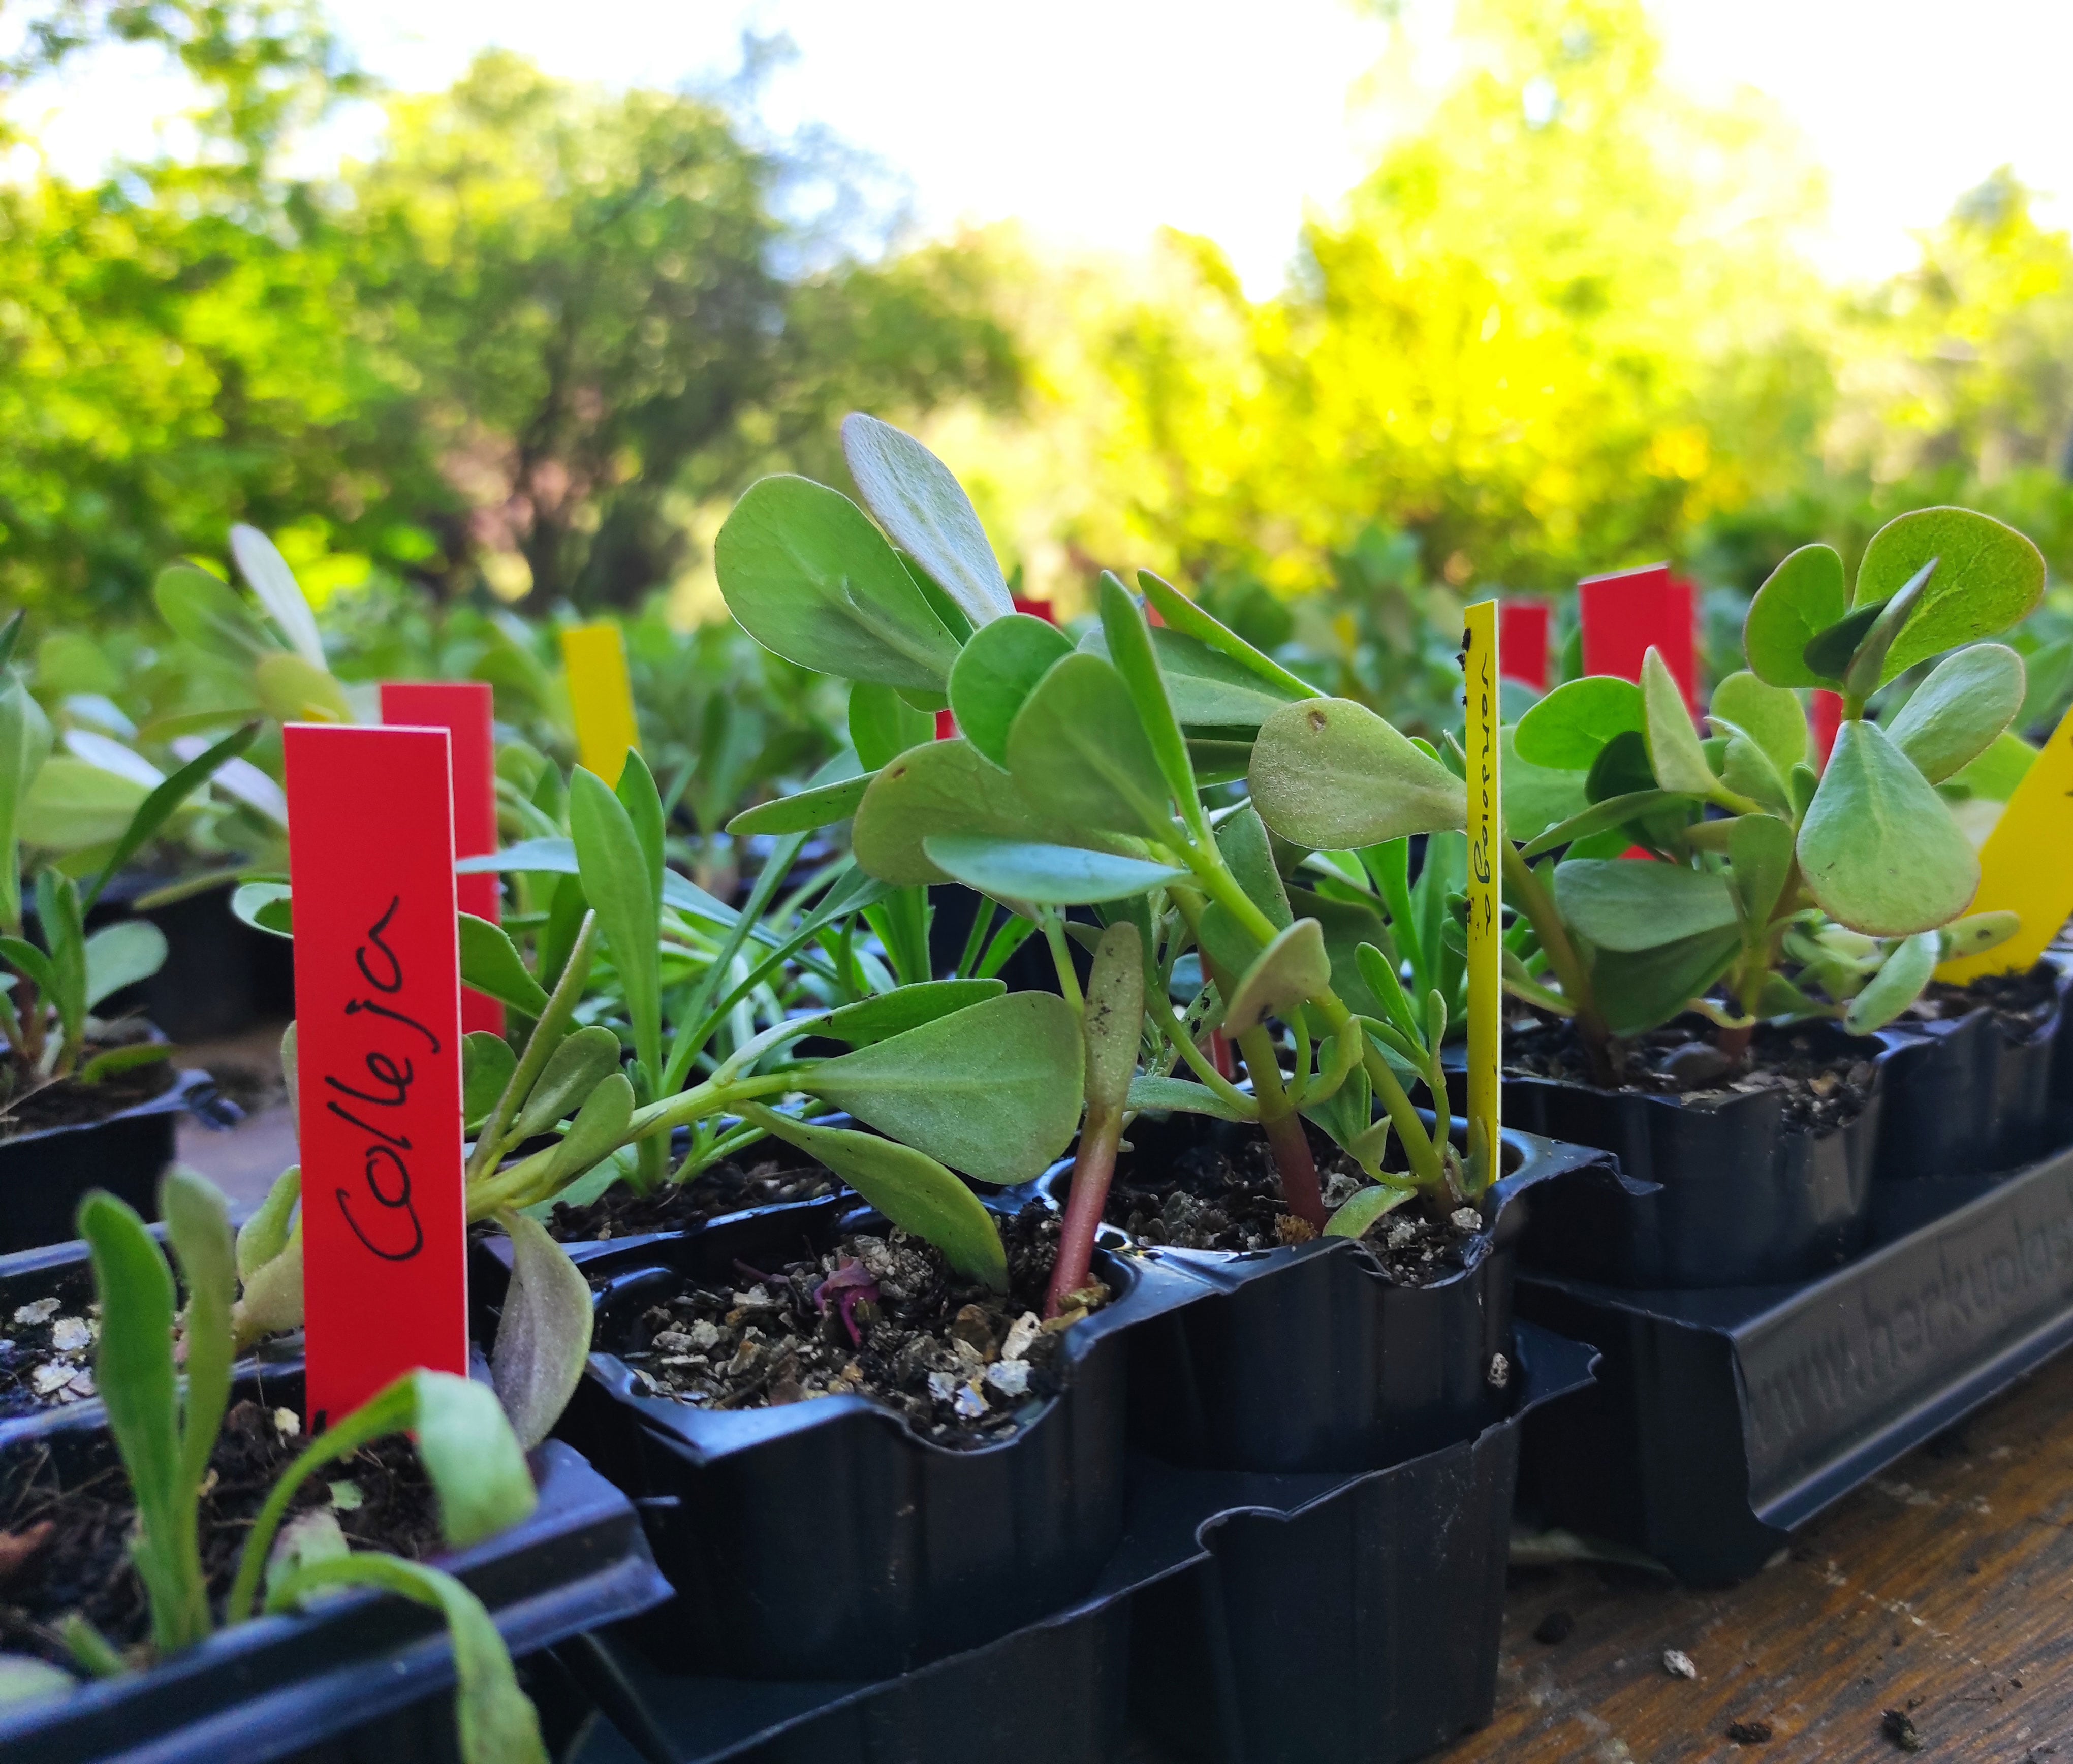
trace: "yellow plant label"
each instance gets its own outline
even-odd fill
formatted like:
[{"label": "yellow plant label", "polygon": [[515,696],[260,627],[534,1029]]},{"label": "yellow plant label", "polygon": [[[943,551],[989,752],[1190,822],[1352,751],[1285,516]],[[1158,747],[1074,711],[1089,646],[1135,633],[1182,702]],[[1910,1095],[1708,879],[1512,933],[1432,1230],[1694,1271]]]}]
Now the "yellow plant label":
[{"label": "yellow plant label", "polygon": [[2033,966],[2073,912],[2073,711],[2070,710],[2024,774],[1980,852],[1982,881],[1969,912],[2013,911],[2022,921],[2014,938],[1982,954],[1948,961],[1936,970],[1937,979],[1960,986],[1984,975],[2025,972]]},{"label": "yellow plant label", "polygon": [[581,765],[610,785],[616,785],[624,768],[628,749],[639,747],[638,727],[634,711],[623,634],[617,624],[607,622],[563,629],[560,639]]},{"label": "yellow plant label", "polygon": [[1502,854],[1496,842],[1502,839],[1498,603],[1493,599],[1467,607],[1462,664],[1465,678],[1468,868],[1467,978],[1468,986],[1467,1106],[1472,1170],[1478,1184],[1486,1186],[1501,1173],[1499,1155],[1502,1006]]}]

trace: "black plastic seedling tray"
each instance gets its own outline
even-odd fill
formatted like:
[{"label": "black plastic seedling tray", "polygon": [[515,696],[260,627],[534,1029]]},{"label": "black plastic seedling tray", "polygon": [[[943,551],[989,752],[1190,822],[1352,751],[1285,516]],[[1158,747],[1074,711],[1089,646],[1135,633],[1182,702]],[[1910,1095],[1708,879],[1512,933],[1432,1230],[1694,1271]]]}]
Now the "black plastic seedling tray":
[{"label": "black plastic seedling tray", "polygon": [[[1328,1237],[1290,1247],[1242,1253],[1156,1247],[1147,1253],[1199,1279],[1214,1296],[1168,1313],[1131,1335],[1132,1440],[1167,1461],[1205,1468],[1278,1473],[1349,1472],[1395,1464],[1471,1436],[1507,1411],[1514,1247],[1528,1196],[1559,1177],[1563,1194],[1618,1181],[1608,1155],[1506,1131],[1504,1177],[1482,1203],[1486,1230],[1457,1273],[1422,1286],[1396,1285],[1358,1242]],[[1173,1157],[1193,1143],[1255,1130],[1195,1116],[1133,1124],[1136,1157]],[[1065,1202],[1069,1165],[1052,1171],[1038,1188],[1055,1206]],[[1125,1233],[1105,1226],[1104,1242],[1128,1243]]]},{"label": "black plastic seedling tray", "polygon": [[[437,1614],[398,1598],[353,1589],[299,1615],[265,1618],[222,1633],[148,1671],[85,1686],[64,1698],[0,1710],[0,1759],[57,1764],[264,1764],[279,1758],[302,1764],[443,1764],[458,1757],[453,1732],[451,1649]],[[534,1457],[540,1505],[528,1520],[476,1546],[441,1559],[486,1605],[513,1657],[521,1660],[591,1627],[631,1617],[669,1597],[628,1501],[565,1445],[550,1441]],[[76,1412],[14,1452],[50,1450],[88,1469],[113,1453],[93,1416]],[[266,1380],[262,1399],[292,1402],[299,1397],[299,1378]]]},{"label": "black plastic seedling tray", "polygon": [[175,1156],[178,1118],[214,1095],[214,1081],[204,1071],[179,1071],[163,1093],[96,1122],[46,1129],[0,1140],[0,1255],[65,1243],[76,1236],[76,1216],[80,1201],[89,1189],[103,1189],[118,1195],[147,1219],[157,1218],[157,1189],[161,1173]]},{"label": "black plastic seedling tray", "polygon": [[678,1605],[598,1633],[560,1651],[563,1661],[612,1721],[582,1751],[579,1764],[720,1764],[723,1759],[777,1764],[1104,1764],[1117,1750],[1129,1718],[1167,1755],[1230,1764],[1400,1764],[1488,1720],[1494,1699],[1514,1473],[1527,1419],[1589,1383],[1590,1351],[1527,1325],[1519,1329],[1513,1411],[1470,1439],[1389,1469],[1350,1475],[1277,1475],[1181,1469],[1141,1454],[1133,1460],[1123,1538],[1088,1593],[1034,1624],[905,1674],[875,1681],[756,1681],[701,1675],[682,1645]]},{"label": "black plastic seedling tray", "polygon": [[1522,1494],[1549,1523],[1642,1549],[1694,1584],[1725,1584],[1758,1569],[1807,1519],[2073,1342],[2073,1148],[2003,1177],[1902,1180],[1876,1189],[1873,1249],[1834,1271],[1793,1285],[1692,1292],[1636,1292],[1522,1270],[1515,1293],[1518,1314],[1597,1347],[1604,1356],[1597,1389],[1530,1426]]}]

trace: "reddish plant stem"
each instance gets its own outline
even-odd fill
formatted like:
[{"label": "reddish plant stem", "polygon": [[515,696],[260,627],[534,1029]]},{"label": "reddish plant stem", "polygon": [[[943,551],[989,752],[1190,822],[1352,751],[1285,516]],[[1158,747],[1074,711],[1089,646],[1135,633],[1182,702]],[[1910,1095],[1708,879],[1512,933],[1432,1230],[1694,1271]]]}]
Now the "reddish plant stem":
[{"label": "reddish plant stem", "polygon": [[1292,1111],[1271,1119],[1263,1114],[1260,1123],[1274,1153],[1284,1198],[1291,1212],[1321,1232],[1328,1221],[1314,1160],[1300,1116]]},{"label": "reddish plant stem", "polygon": [[1123,1127],[1123,1111],[1118,1107],[1089,1105],[1074,1165],[1061,1239],[1045,1303],[1046,1318],[1058,1316],[1067,1297],[1086,1287],[1091,1278],[1091,1259],[1112,1180]]}]

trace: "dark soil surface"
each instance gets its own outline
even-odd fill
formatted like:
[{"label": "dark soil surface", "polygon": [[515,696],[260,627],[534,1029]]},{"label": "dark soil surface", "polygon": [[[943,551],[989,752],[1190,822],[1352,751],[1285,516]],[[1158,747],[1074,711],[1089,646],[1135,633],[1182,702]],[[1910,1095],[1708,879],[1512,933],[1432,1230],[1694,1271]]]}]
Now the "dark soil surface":
[{"label": "dark soil surface", "polygon": [[565,1242],[606,1240],[694,1226],[718,1216],[756,1206],[815,1199],[841,1190],[843,1184],[832,1173],[785,1148],[781,1154],[744,1166],[729,1160],[712,1167],[686,1182],[651,1197],[636,1196],[624,1183],[616,1183],[596,1201],[579,1207],[556,1204],[549,1228],[553,1237]]},{"label": "dark soil surface", "polygon": [[1010,1436],[1036,1418],[1060,1387],[1057,1358],[1064,1327],[1086,1313],[1076,1310],[1050,1326],[1040,1322],[1059,1230],[1058,1216],[1037,1202],[1003,1225],[1012,1291],[1000,1296],[954,1275],[934,1247],[904,1231],[846,1236],[827,1254],[763,1271],[738,1264],[740,1285],[725,1288],[686,1281],[681,1291],[637,1317],[602,1325],[599,1347],[623,1356],[650,1393],[714,1409],[764,1408],[835,1395],[865,1395],[905,1415],[917,1435],[948,1448],[984,1446]]},{"label": "dark soil surface", "polygon": [[1935,981],[1899,1020],[1900,1024],[1954,1020],[1983,1007],[1992,1009],[2002,1033],[2011,1043],[2030,1041],[2048,1024],[2058,1006],[2060,978],[2058,969],[2041,962],[2025,974],[1984,975],[1960,987]]},{"label": "dark soil surface", "polygon": [[[1144,1243],[1197,1250],[1256,1252],[1307,1241],[1317,1234],[1309,1225],[1285,1211],[1270,1148],[1257,1128],[1244,1128],[1222,1140],[1205,1138],[1158,1160],[1128,1151],[1119,1153],[1104,1218]],[[1413,1201],[1379,1217],[1362,1240],[1397,1284],[1419,1287],[1445,1280],[1464,1267],[1465,1252],[1483,1229],[1479,1217],[1469,1208],[1436,1221]],[[1328,1208],[1338,1206],[1366,1182],[1358,1168],[1327,1136],[1308,1132]]]},{"label": "dark soil surface", "polygon": [[[1614,1047],[1620,1090],[1677,1097],[1691,1107],[1715,1107],[1733,1095],[1773,1089],[1785,1092],[1783,1123],[1791,1131],[1826,1132],[1848,1123],[1866,1107],[1876,1072],[1871,1045],[1823,1032],[1820,1025],[1758,1028],[1744,1059],[1729,1061],[1708,1037],[1712,1026],[1688,1017]],[[1506,1036],[1506,1071],[1589,1085],[1593,1082],[1585,1053],[1566,1021],[1547,1021]]]},{"label": "dark soil surface", "polygon": [[100,1308],[94,1300],[91,1268],[84,1266],[52,1274],[41,1296],[0,1311],[0,1418],[8,1418],[76,1402],[96,1394],[92,1369]]},{"label": "dark soil surface", "polygon": [[[18,1135],[96,1122],[163,1094],[175,1082],[175,1062],[169,1059],[113,1074],[89,1086],[68,1078],[25,1090],[0,1102],[0,1141]],[[89,1045],[88,1056],[101,1050],[98,1045]]]},{"label": "dark soil surface", "polygon": [[[126,1546],[136,1516],[126,1477],[117,1462],[64,1486],[44,1448],[12,1464],[0,1498],[0,1647],[35,1653],[61,1666],[71,1663],[58,1633],[65,1616],[80,1611],[120,1647],[130,1647],[149,1639],[149,1609]],[[327,1505],[336,1510],[341,1529],[352,1545],[416,1557],[435,1551],[440,1541],[434,1497],[407,1440],[378,1442],[326,1469],[296,1495],[291,1515]],[[203,1564],[214,1601],[227,1595],[249,1527],[276,1479],[305,1443],[299,1432],[283,1433],[278,1420],[295,1421],[295,1413],[244,1400],[230,1409],[212,1464],[213,1479],[200,1503]]]}]

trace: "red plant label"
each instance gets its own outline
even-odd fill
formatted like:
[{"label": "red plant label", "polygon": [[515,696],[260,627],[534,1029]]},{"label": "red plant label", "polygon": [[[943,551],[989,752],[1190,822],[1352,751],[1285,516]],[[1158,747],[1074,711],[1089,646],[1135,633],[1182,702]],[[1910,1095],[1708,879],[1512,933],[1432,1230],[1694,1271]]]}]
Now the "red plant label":
[{"label": "red plant label", "polygon": [[1657,648],[1684,695],[1688,710],[1696,715],[1694,590],[1691,582],[1673,577],[1665,564],[1586,579],[1579,584],[1583,669],[1586,675],[1610,675],[1638,682],[1646,649]]},{"label": "red plant label", "polygon": [[1818,688],[1811,694],[1811,720],[1816,769],[1824,769],[1839,732],[1844,706],[1840,694]]},{"label": "red plant label", "polygon": [[[381,719],[385,725],[446,728],[451,738],[455,849],[456,859],[490,855],[498,849],[492,687],[485,682],[384,682],[381,686]],[[457,877],[459,909],[494,923],[501,920],[501,891],[498,876],[482,873]],[[505,1028],[504,1008],[497,999],[466,987],[461,995],[463,1032],[484,1031],[501,1034]]]},{"label": "red plant label", "polygon": [[1502,603],[1498,613],[1498,651],[1503,678],[1518,681],[1540,692],[1548,686],[1550,608],[1544,600],[1519,600]]},{"label": "red plant label", "polygon": [[402,1373],[421,1367],[464,1375],[468,1366],[458,946],[448,734],[444,729],[289,725],[284,732],[293,900],[309,1423],[312,1432],[352,1410]]}]

